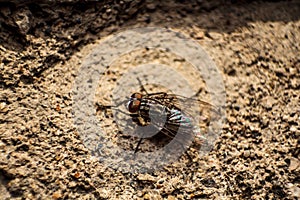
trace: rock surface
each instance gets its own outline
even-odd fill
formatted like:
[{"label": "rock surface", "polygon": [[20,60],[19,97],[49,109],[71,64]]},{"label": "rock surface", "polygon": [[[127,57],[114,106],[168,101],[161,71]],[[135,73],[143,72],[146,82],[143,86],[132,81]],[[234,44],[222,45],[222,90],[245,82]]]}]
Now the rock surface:
[{"label": "rock surface", "polygon": [[[299,167],[300,105],[300,5],[298,1],[225,1],[165,1],[161,4],[157,1],[114,1],[109,0],[96,3],[66,2],[36,3],[31,1],[16,5],[13,1],[0,4],[0,132],[0,199],[173,199],[300,199]],[[211,57],[223,74],[227,98],[226,110],[227,116],[222,133],[213,150],[204,157],[194,157],[192,162],[184,155],[179,162],[149,174],[125,174],[102,165],[84,146],[72,120],[72,85],[82,60],[102,38],[116,32],[129,28],[145,26],[168,27],[182,32],[198,41]],[[157,61],[169,60],[167,53],[163,58],[157,57]],[[112,122],[108,120],[103,123],[110,127]]]}]

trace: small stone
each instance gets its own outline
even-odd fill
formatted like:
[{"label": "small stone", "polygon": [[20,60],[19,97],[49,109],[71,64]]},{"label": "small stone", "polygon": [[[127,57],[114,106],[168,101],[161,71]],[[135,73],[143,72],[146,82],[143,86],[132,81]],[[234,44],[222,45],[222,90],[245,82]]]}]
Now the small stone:
[{"label": "small stone", "polygon": [[276,102],[276,101],[273,97],[267,96],[269,97],[265,97],[262,101],[264,107],[270,110],[271,110],[274,105]]},{"label": "small stone", "polygon": [[55,110],[59,112],[60,110],[61,112],[61,108],[59,104],[58,104],[55,109]]},{"label": "small stone", "polygon": [[298,129],[294,126],[291,126],[290,129],[291,132],[296,132],[297,130]]},{"label": "small stone", "polygon": [[169,195],[167,199],[170,200],[175,200],[177,198],[173,197],[175,196]]},{"label": "small stone", "polygon": [[56,200],[57,199],[58,199],[62,197],[62,195],[60,191],[56,191],[58,192],[54,192],[52,196],[52,198]]},{"label": "small stone", "polygon": [[30,30],[31,26],[30,19],[32,14],[31,14],[30,10],[23,8],[24,9],[20,9],[19,12],[16,13],[14,17],[15,21],[15,22],[17,25],[20,31],[20,33],[24,34],[25,35]]},{"label": "small stone", "polygon": [[32,127],[31,130],[33,133],[37,133],[38,131],[39,130],[35,127]]},{"label": "small stone", "polygon": [[80,172],[76,172],[74,175],[74,176],[76,179],[80,178],[81,174],[80,176]]},{"label": "small stone", "polygon": [[215,32],[207,32],[206,36],[212,39],[217,40],[221,38],[223,36],[219,33]]},{"label": "small stone", "polygon": [[100,190],[99,188],[100,197],[105,199],[109,198],[109,191],[103,188],[101,188]]},{"label": "small stone", "polygon": [[142,174],[138,175],[137,179],[141,181],[145,181],[156,182],[156,178],[148,174]]},{"label": "small stone", "polygon": [[5,113],[8,111],[8,108],[6,103],[5,102],[1,102],[0,105],[0,112]]},{"label": "small stone", "polygon": [[146,6],[146,8],[150,11],[154,11],[156,8],[156,4],[154,3],[148,3]]},{"label": "small stone", "polygon": [[162,178],[158,180],[157,183],[159,184],[163,184],[165,182],[165,178]]},{"label": "small stone", "polygon": [[291,158],[290,159],[290,163],[289,170],[292,171],[293,171],[300,167],[300,163],[298,159],[293,157]]},{"label": "small stone", "polygon": [[198,39],[203,39],[205,35],[203,31],[194,31],[191,33],[190,34],[191,37],[200,40]]},{"label": "small stone", "polygon": [[296,186],[294,186],[290,189],[291,191],[293,196],[297,198],[300,198],[300,188]]},{"label": "small stone", "polygon": [[297,68],[291,68],[293,67],[289,68],[289,72],[292,74],[297,74],[297,70],[298,72]]},{"label": "small stone", "polygon": [[232,133],[229,131],[223,135],[226,136],[224,137],[231,138],[232,137]]},{"label": "small stone", "polygon": [[76,187],[77,183],[73,181],[69,182],[69,185],[67,185],[71,188],[72,188]]},{"label": "small stone", "polygon": [[143,198],[146,199],[150,199],[150,195],[148,193],[144,195]]},{"label": "small stone", "polygon": [[4,148],[6,146],[1,140],[0,143],[0,149]]},{"label": "small stone", "polygon": [[235,123],[236,122],[236,118],[231,116],[228,116],[227,119],[230,123],[231,122]]},{"label": "small stone", "polygon": [[248,158],[250,155],[251,154],[249,150],[245,150],[243,154],[244,156],[244,157]]}]

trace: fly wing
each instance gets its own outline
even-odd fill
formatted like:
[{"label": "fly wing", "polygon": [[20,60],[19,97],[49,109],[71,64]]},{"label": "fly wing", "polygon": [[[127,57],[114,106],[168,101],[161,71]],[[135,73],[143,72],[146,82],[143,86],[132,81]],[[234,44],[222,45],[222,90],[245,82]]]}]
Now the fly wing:
[{"label": "fly wing", "polygon": [[[220,113],[217,108],[213,105],[207,102],[197,98],[190,98],[179,95],[170,94],[164,93],[152,93],[154,94],[149,94],[145,97],[154,100],[166,106],[170,109],[176,109],[181,111],[183,115],[184,115],[190,118],[193,122],[194,126],[195,126],[199,127],[202,133],[203,133],[207,132],[207,128],[209,124],[212,120],[216,120],[221,116]],[[171,123],[177,123],[175,121]]]},{"label": "fly wing", "polygon": [[[192,142],[194,138],[194,133],[193,131],[194,127],[190,118],[183,115],[181,111],[174,109],[170,110],[169,109],[169,114],[166,121],[164,125],[161,129],[160,132],[162,133],[170,138],[175,139],[180,146],[184,148],[189,146]],[[154,127],[155,126],[157,124],[153,123]]]}]

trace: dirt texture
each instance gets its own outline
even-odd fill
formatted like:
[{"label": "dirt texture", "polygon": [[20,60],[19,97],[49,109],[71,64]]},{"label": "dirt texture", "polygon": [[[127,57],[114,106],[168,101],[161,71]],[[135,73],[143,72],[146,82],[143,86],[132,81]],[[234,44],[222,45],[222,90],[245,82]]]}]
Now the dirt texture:
[{"label": "dirt texture", "polygon": [[[300,1],[292,1],[178,1],[114,1],[108,0],[99,2],[59,1],[22,1],[18,3],[10,1],[0,3],[0,170],[0,199],[197,199],[300,199],[300,100]],[[184,155],[177,161],[160,170],[144,174],[122,172],[103,165],[84,145],[79,134],[74,125],[72,111],[73,85],[83,59],[107,36],[130,28],[147,26],[156,27],[164,27],[181,32],[197,41],[205,50],[217,65],[223,76],[226,90],[226,117],[221,134],[211,152],[202,157],[189,150],[193,160]],[[110,74],[106,74],[98,89],[99,101],[103,103],[109,102],[109,93],[120,76],[121,67],[129,63],[139,63],[138,57],[129,54],[112,67]],[[168,63],[175,58],[165,52],[153,53],[145,51],[140,54],[159,62]],[[108,127],[108,136],[113,136],[114,129],[110,118],[106,119],[99,110],[98,116],[104,126]],[[185,63],[177,60],[174,65],[179,67]]]}]

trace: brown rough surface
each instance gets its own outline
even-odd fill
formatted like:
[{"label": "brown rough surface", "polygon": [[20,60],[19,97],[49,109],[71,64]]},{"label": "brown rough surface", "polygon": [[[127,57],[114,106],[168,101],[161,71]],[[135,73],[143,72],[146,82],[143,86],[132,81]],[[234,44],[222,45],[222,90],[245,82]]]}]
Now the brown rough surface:
[{"label": "brown rough surface", "polygon": [[[17,5],[13,3],[0,3],[0,10],[0,131],[0,199],[170,199],[300,199],[300,158],[299,149],[300,127],[300,5],[299,1],[278,1],[274,2],[254,1],[227,2],[223,1],[165,1],[161,4],[157,1],[103,1],[99,3],[25,3]],[[130,28],[145,26],[167,27],[183,32],[198,41],[216,63],[223,75],[227,96],[227,118],[221,135],[212,152],[204,157],[196,157],[192,163],[184,155],[178,162],[150,174],[125,174],[103,166],[98,160],[92,157],[83,144],[72,122],[72,85],[82,60],[104,36]]]}]

